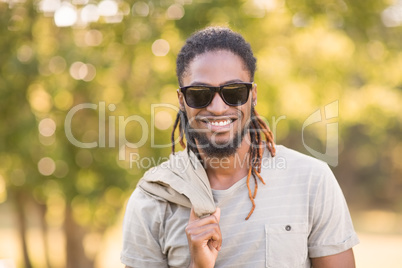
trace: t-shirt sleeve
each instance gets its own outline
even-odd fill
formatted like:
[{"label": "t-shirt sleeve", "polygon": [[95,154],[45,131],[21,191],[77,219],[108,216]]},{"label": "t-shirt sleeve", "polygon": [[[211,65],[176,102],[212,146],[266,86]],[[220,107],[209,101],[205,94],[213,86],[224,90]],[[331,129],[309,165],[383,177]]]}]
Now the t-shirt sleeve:
[{"label": "t-shirt sleeve", "polygon": [[359,243],[359,240],[353,226],[349,211],[343,194],[338,183],[329,167],[325,164],[324,171],[324,175],[317,184],[316,194],[312,210],[312,226],[308,241],[309,255],[310,258],[320,257],[337,254],[347,250]]},{"label": "t-shirt sleeve", "polygon": [[133,193],[128,201],[123,222],[123,247],[120,259],[122,263],[130,267],[142,267],[153,268],[168,267],[166,257],[163,253],[161,244],[163,241],[161,234],[163,233],[163,225],[162,220],[166,204],[147,195],[137,188]]}]

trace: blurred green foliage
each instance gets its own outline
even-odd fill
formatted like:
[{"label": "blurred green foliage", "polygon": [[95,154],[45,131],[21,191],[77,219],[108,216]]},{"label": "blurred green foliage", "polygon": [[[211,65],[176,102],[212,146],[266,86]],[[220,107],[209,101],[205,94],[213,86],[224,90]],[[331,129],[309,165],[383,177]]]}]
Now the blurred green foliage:
[{"label": "blurred green foliage", "polygon": [[[170,104],[177,107],[176,93],[175,58],[184,41],[193,31],[209,25],[223,25],[241,33],[250,42],[258,60],[258,68],[255,80],[258,84],[258,111],[274,127],[274,117],[287,116],[274,128],[277,142],[306,153],[301,136],[302,122],[317,109],[339,99],[340,154],[339,164],[334,170],[350,204],[362,208],[375,207],[402,211],[402,123],[401,27],[385,27],[383,10],[394,4],[390,1],[295,0],[175,1],[162,0],[117,2],[120,13],[116,23],[108,23],[108,17],[104,16],[91,23],[78,22],[70,27],[56,27],[53,12],[41,12],[40,1],[3,1],[0,7],[0,202],[12,201],[21,193],[32,197],[38,204],[46,207],[45,223],[51,226],[61,226],[64,217],[62,212],[71,209],[74,221],[88,232],[102,232],[114,223],[136,183],[146,169],[155,163],[142,161],[143,168],[130,164],[130,156],[136,154],[159,161],[170,154],[170,147],[156,148],[153,144],[168,145],[176,109],[169,107],[155,107],[151,104]],[[72,108],[85,103],[94,104],[96,108],[79,110],[72,118],[71,133],[80,142],[97,142],[96,148],[78,148],[66,137],[65,120]],[[325,142],[325,121],[308,131],[309,142],[318,150],[323,150]],[[145,144],[137,148],[126,148],[125,155],[121,147],[123,132],[128,141],[135,143],[145,138]],[[124,123],[131,116],[139,116],[147,122],[146,128],[137,120]],[[72,1],[81,11],[86,1]],[[98,121],[104,116],[104,129]]]}]

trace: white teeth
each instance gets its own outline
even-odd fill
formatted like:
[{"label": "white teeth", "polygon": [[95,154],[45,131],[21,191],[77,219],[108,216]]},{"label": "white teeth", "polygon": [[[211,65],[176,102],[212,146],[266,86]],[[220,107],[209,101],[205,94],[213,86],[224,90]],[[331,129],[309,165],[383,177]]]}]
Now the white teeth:
[{"label": "white teeth", "polygon": [[231,120],[225,120],[227,121],[214,122],[210,122],[211,125],[216,126],[225,126],[231,123]]}]

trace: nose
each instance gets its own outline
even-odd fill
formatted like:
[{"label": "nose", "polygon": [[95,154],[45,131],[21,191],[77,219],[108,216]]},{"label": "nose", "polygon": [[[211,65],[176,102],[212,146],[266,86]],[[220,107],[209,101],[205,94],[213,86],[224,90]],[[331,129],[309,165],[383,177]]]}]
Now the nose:
[{"label": "nose", "polygon": [[206,108],[206,110],[216,115],[220,115],[225,113],[229,107],[222,99],[220,95],[217,93],[216,92],[211,102]]}]

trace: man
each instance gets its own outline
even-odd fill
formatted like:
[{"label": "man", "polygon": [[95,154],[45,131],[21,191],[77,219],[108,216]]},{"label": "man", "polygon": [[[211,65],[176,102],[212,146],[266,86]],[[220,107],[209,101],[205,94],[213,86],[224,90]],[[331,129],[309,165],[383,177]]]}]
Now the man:
[{"label": "man", "polygon": [[178,94],[180,109],[174,128],[179,127],[179,141],[187,150],[174,154],[174,129],[172,135],[173,153],[168,161],[148,171],[141,180],[128,203],[123,226],[123,246],[121,261],[128,267],[307,267],[344,268],[355,267],[352,248],[358,242],[343,195],[331,171],[325,163],[281,146],[274,146],[272,134],[264,122],[258,116],[254,108],[257,102],[257,87],[254,81],[256,62],[249,44],[238,34],[226,28],[212,27],[198,32],[188,39],[177,57],[177,74],[180,87]]}]

